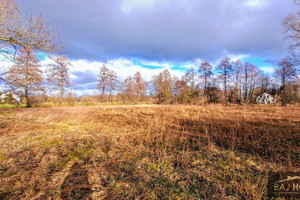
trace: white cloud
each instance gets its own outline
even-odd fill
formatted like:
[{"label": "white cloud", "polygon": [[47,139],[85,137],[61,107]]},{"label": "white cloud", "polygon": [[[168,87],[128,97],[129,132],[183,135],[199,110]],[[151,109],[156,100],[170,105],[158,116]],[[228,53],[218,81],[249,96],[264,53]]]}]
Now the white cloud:
[{"label": "white cloud", "polygon": [[[71,80],[78,78],[76,75],[72,74],[72,72],[78,72],[78,71],[82,72],[91,71],[97,76],[99,72],[99,68],[104,64],[106,64],[109,69],[116,72],[120,80],[123,80],[129,76],[133,76],[136,72],[140,72],[145,81],[150,81],[153,76],[161,72],[165,69],[167,69],[174,75],[178,77],[182,76],[184,72],[177,70],[172,70],[171,67],[173,66],[172,64],[141,61],[142,64],[147,64],[153,66],[162,66],[162,68],[152,69],[145,68],[139,65],[133,63],[133,61],[129,59],[120,58],[120,59],[109,60],[105,63],[100,62],[91,62],[84,60],[71,61],[73,66],[70,70],[70,76]],[[85,89],[83,90],[74,90],[75,93],[79,95],[94,95],[98,91],[95,89]],[[77,87],[74,84],[73,88]],[[96,89],[96,84],[95,87]]]},{"label": "white cloud", "polygon": [[175,65],[169,63],[163,62],[157,62],[145,61],[141,61],[141,64],[150,66],[159,67],[170,69]]},{"label": "white cloud", "polygon": [[77,90],[71,89],[70,91],[77,96],[90,95],[99,95],[99,91],[96,89],[91,89],[81,90]]},{"label": "white cloud", "polygon": [[244,6],[252,8],[261,8],[267,6],[270,2],[270,0],[247,0],[244,4]]},{"label": "white cloud", "polygon": [[273,73],[274,72],[274,68],[270,66],[264,66],[259,68],[261,69],[261,70],[266,73]]},{"label": "white cloud", "polygon": [[245,58],[251,57],[250,55],[244,54],[228,54],[226,51],[226,53],[224,52],[223,54],[224,56],[218,59],[214,62],[211,64],[214,66],[218,66],[222,60],[223,59],[226,57],[228,57],[234,62],[238,60],[241,60]]},{"label": "white cloud", "polygon": [[73,67],[70,70],[71,73],[75,71],[79,71],[83,72],[89,70],[94,72],[98,75],[99,69],[103,64],[106,64],[108,68],[116,72],[118,76],[122,79],[124,79],[129,76],[133,76],[136,72],[140,72],[145,80],[149,81],[150,79],[151,81],[152,76],[157,74],[161,72],[165,69],[166,69],[170,70],[173,75],[181,76],[179,75],[183,74],[177,70],[171,70],[172,64],[164,63],[161,64],[159,63],[143,61],[140,63],[147,65],[156,66],[160,66],[163,68],[153,69],[148,69],[136,64],[134,64],[132,60],[120,58],[120,59],[109,60],[105,63],[99,62],[90,62],[85,60],[81,60],[73,61],[72,62]]},{"label": "white cloud", "polygon": [[124,13],[128,14],[129,13],[133,10],[149,10],[153,9],[154,5],[160,1],[156,0],[124,0],[122,4],[121,9]]},{"label": "white cloud", "polygon": [[[3,74],[8,71],[8,70],[13,64],[12,62],[8,61],[0,61],[0,75]],[[0,80],[0,92],[6,89],[7,89],[7,88],[3,81]]]},{"label": "white cloud", "polygon": [[8,61],[0,61],[0,75],[1,73],[1,72],[7,69],[11,66],[13,65],[13,63]]},{"label": "white cloud", "polygon": [[249,55],[241,54],[237,55],[231,54],[227,56],[230,58],[231,58],[231,60],[235,62],[235,61],[240,60],[251,56]]},{"label": "white cloud", "polygon": [[74,61],[74,60],[70,63],[72,63],[72,67],[70,68],[70,72],[75,71],[77,71],[84,72],[89,70],[94,71],[98,70],[102,65],[104,63],[95,62],[91,62],[84,60],[78,60]]}]

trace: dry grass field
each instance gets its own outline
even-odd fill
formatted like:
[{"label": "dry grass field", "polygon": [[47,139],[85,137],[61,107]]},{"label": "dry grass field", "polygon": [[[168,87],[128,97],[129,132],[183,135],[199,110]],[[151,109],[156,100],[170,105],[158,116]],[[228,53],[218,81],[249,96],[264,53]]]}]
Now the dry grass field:
[{"label": "dry grass field", "polygon": [[188,106],[175,105],[171,106],[146,106],[58,107],[25,109],[21,108],[0,108],[0,199],[260,199],[265,197],[269,171],[287,170],[292,171],[299,170],[300,134],[300,107],[248,106],[223,106],[219,105],[201,106]]}]

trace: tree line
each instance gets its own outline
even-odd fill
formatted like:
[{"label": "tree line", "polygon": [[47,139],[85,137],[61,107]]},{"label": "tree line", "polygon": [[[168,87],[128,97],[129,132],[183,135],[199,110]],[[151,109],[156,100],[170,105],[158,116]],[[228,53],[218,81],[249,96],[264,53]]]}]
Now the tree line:
[{"label": "tree line", "polygon": [[[98,81],[97,87],[100,95],[98,97],[99,102],[111,101],[120,101],[124,103],[131,103],[144,102],[150,98],[152,102],[159,103],[203,104],[204,103],[247,104],[256,103],[257,96],[265,92],[275,95],[280,102],[284,105],[288,103],[295,103],[299,101],[300,97],[300,81],[297,75],[297,68],[290,60],[286,58],[280,61],[274,69],[273,76],[265,73],[256,66],[250,62],[243,63],[241,60],[232,61],[229,57],[225,57],[215,68],[208,62],[204,62],[197,67],[188,69],[182,77],[174,77],[167,69],[152,77],[151,81],[145,81],[139,72],[120,81],[116,73],[105,64],[99,68]],[[28,108],[36,100],[36,96],[42,94],[45,96],[55,96],[58,103],[61,104],[64,100],[66,88],[70,87],[69,70],[72,61],[65,56],[55,56],[51,57],[52,63],[48,64],[43,71],[39,60],[34,52],[28,49],[21,49],[17,55],[13,66],[9,68],[5,77],[10,92],[19,96],[24,99],[24,102]]]},{"label": "tree line", "polygon": [[[260,94],[266,92],[276,96],[279,101],[283,104],[299,102],[299,87],[300,82],[298,77],[299,53],[300,13],[285,18],[284,26],[288,36],[294,41],[290,49],[290,56],[281,60],[274,69],[274,74],[267,74],[250,62],[243,63],[239,60],[234,61],[227,57],[214,67],[208,62],[203,62],[197,67],[188,69],[182,77],[175,77],[167,69],[152,77],[151,81],[145,81],[139,72],[122,80],[118,78],[117,73],[104,64],[99,68],[98,85],[99,94],[96,98],[99,102],[110,101],[119,101],[123,103],[133,103],[149,101],[157,103],[176,103],[199,104],[207,103],[242,104],[255,103],[256,97]],[[44,71],[36,54],[41,52],[52,55],[62,52],[62,45],[57,38],[57,31],[49,26],[41,16],[34,15],[27,17],[23,15],[13,0],[0,0],[0,55],[15,63],[12,67],[2,69],[0,73],[0,81],[5,82],[11,93],[16,94],[24,100],[26,107],[30,107],[39,97],[45,101],[50,98],[54,100],[60,104],[68,98],[70,102],[76,99],[71,93],[66,94],[66,88],[70,87],[69,70],[72,61],[65,56],[51,56],[52,63],[47,65]],[[295,2],[300,5],[299,1]]]},{"label": "tree line", "polygon": [[296,66],[287,58],[281,60],[274,69],[274,74],[269,74],[265,73],[257,66],[249,62],[244,63],[240,60],[232,61],[229,57],[225,57],[215,68],[208,62],[204,62],[197,67],[188,69],[182,77],[173,77],[168,68],[153,77],[150,81],[145,81],[139,72],[132,76],[127,77],[124,81],[119,81],[115,72],[111,70],[104,64],[100,69],[98,80],[98,88],[101,93],[101,101],[105,100],[105,95],[108,95],[108,101],[112,101],[112,93],[115,99],[122,99],[123,102],[136,102],[145,100],[146,97],[151,97],[157,103],[185,103],[189,104],[216,103],[222,102],[226,104],[247,104],[256,103],[257,96],[265,92],[275,95],[282,104],[295,103],[300,100],[300,81],[297,75]]}]

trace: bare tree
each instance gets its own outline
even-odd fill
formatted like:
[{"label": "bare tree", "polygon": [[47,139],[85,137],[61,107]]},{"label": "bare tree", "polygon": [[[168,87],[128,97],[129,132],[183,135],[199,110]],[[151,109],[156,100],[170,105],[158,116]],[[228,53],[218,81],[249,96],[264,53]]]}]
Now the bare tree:
[{"label": "bare tree", "polygon": [[182,93],[183,95],[185,91],[189,90],[189,88],[185,80],[183,79],[179,80],[178,78],[176,81],[175,79],[174,88],[174,95],[177,97],[182,95]]},{"label": "bare tree", "polygon": [[[14,1],[15,0],[0,0],[0,54],[8,59],[14,59],[17,52],[21,49],[25,49],[31,52],[37,50],[37,51],[52,52],[60,51],[62,49],[62,45],[57,42],[57,30],[49,26],[41,16],[33,15],[29,17],[22,15],[20,10]],[[2,68],[0,74],[0,80],[7,82],[5,76],[8,72],[8,68]]]},{"label": "bare tree", "polygon": [[146,94],[146,83],[143,79],[140,73],[141,72],[136,72],[134,76],[133,77],[131,76],[127,77],[122,83],[120,88],[121,90],[121,96],[125,104],[126,100],[127,101],[135,102],[140,100],[142,101]]},{"label": "bare tree", "polygon": [[130,76],[126,78],[121,85],[121,94],[124,104],[127,101],[134,101],[135,91],[135,81],[133,77],[131,76]]},{"label": "bare tree", "polygon": [[57,31],[50,27],[41,16],[35,16],[27,17],[22,15],[19,9],[14,0],[0,0],[0,50],[5,53],[7,53],[10,51],[9,47],[17,50],[18,48],[22,49],[39,50],[43,51],[52,52],[60,50],[61,46],[59,44],[55,43],[57,35]]},{"label": "bare tree", "polygon": [[157,98],[158,98],[158,102],[161,103],[169,100],[172,95],[172,78],[170,73],[169,70],[165,69],[165,70],[152,78],[152,85]]},{"label": "bare tree", "polygon": [[206,62],[202,63],[199,67],[198,72],[200,73],[200,77],[204,80],[204,91],[206,91],[206,87],[207,89],[209,79],[213,73],[212,72],[212,67],[210,63]]},{"label": "bare tree", "polygon": [[58,56],[51,59],[55,62],[48,65],[49,68],[47,70],[47,82],[53,87],[50,89],[59,90],[60,94],[60,104],[62,103],[65,91],[65,87],[70,87],[70,83],[68,71],[69,71],[69,67],[71,66],[71,60],[70,60],[65,56]]},{"label": "bare tree", "polygon": [[109,101],[111,101],[112,92],[116,89],[117,83],[118,82],[117,78],[117,74],[113,71],[111,71],[113,70],[109,71],[108,76],[108,83],[107,87],[108,85],[109,95]]},{"label": "bare tree", "polygon": [[219,70],[220,74],[220,78],[223,80],[224,90],[225,104],[229,103],[228,102],[227,95],[227,90],[229,79],[232,73],[233,69],[232,63],[230,58],[228,57],[227,57],[223,59],[217,68]]},{"label": "bare tree", "polygon": [[175,99],[177,103],[191,103],[193,99],[192,100],[193,94],[193,93],[189,86],[188,85],[185,78],[183,76],[180,81],[179,79],[174,80],[174,93]]},{"label": "bare tree", "polygon": [[110,72],[106,65],[104,63],[100,69],[100,71],[98,77],[98,83],[97,87],[101,92],[101,98],[103,102],[104,95],[106,90],[107,90],[109,82],[109,72]]},{"label": "bare tree", "polygon": [[299,67],[300,65],[300,61],[299,57],[300,53],[300,9],[300,0],[294,0],[295,3],[298,7],[298,11],[295,13],[290,15],[285,19],[283,23],[287,37],[288,38],[292,40],[292,44],[290,46],[290,52],[289,61],[295,65]]},{"label": "bare tree", "polygon": [[[286,33],[289,38],[293,40],[294,43],[291,46],[292,49],[299,49],[300,45],[300,9],[297,13],[289,15],[285,20],[283,24],[285,28]],[[300,6],[300,0],[295,0],[296,5],[299,6]]]},{"label": "bare tree", "polygon": [[249,97],[251,81],[251,74],[253,74],[256,67],[256,66],[249,62],[246,62],[244,66],[243,75],[243,94],[244,102],[246,103],[248,101]]},{"label": "bare tree", "polygon": [[236,60],[238,61],[234,62],[233,68],[235,77],[234,84],[235,82],[236,95],[237,103],[239,104],[241,103],[242,89],[242,79],[243,67],[244,67],[242,62],[240,60]]},{"label": "bare tree", "polygon": [[281,83],[282,96],[281,97],[282,101],[282,105],[286,105],[286,92],[285,88],[288,81],[292,81],[296,79],[296,68],[288,59],[284,58],[279,63],[274,69],[275,71],[275,77],[279,79]]},{"label": "bare tree", "polygon": [[197,80],[198,76],[197,72],[192,66],[191,68],[187,70],[184,77],[185,77],[185,79],[189,86],[192,91],[195,90],[197,84]]},{"label": "bare tree", "polygon": [[103,101],[105,93],[107,90],[109,93],[109,101],[111,101],[112,92],[115,90],[116,90],[117,84],[118,83],[117,76],[115,72],[111,70],[110,71],[104,63],[100,69],[100,71],[98,77],[98,83],[97,88],[100,90],[101,94],[101,100]]},{"label": "bare tree", "polygon": [[261,94],[267,91],[271,83],[271,81],[270,76],[264,73],[260,72],[259,78],[259,82],[260,92]]},{"label": "bare tree", "polygon": [[134,87],[136,94],[137,97],[141,99],[143,99],[143,98],[146,94],[146,83],[143,79],[140,73],[141,72],[136,72],[136,73],[133,78],[135,81]]},{"label": "bare tree", "polygon": [[68,104],[70,105],[74,105],[74,104],[77,100],[76,96],[71,92],[67,92],[69,93],[67,94],[65,99]]},{"label": "bare tree", "polygon": [[36,94],[37,92],[45,90],[43,89],[42,82],[43,84],[42,70],[40,69],[41,65],[40,66],[39,61],[35,56],[32,51],[23,49],[24,50],[21,50],[19,55],[17,55],[16,59],[16,63],[9,70],[7,76],[7,80],[14,84],[10,84],[11,89],[16,93],[18,93],[25,98],[26,102],[26,107],[31,107],[31,102],[29,97]]},{"label": "bare tree", "polygon": [[296,68],[288,59],[284,58],[279,62],[278,66],[276,66],[274,70],[275,70],[275,76],[280,79],[281,83],[281,86],[283,86],[288,82],[286,81],[291,81],[295,79],[296,77]]},{"label": "bare tree", "polygon": [[250,99],[250,103],[253,103],[254,101],[254,91],[257,85],[258,81],[259,70],[257,66],[253,65],[253,69],[252,67],[249,75],[249,95],[248,95]]}]

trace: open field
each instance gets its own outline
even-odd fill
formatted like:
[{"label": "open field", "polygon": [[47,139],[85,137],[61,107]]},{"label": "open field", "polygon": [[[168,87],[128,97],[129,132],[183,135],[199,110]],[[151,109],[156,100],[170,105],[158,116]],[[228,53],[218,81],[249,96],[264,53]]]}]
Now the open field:
[{"label": "open field", "polygon": [[22,108],[0,108],[0,199],[260,199],[265,197],[269,171],[289,170],[294,171],[299,170],[300,134],[300,107],[248,106],[223,106],[219,105],[201,106],[191,106],[176,105],[170,106],[99,106],[51,107],[26,109]]}]

